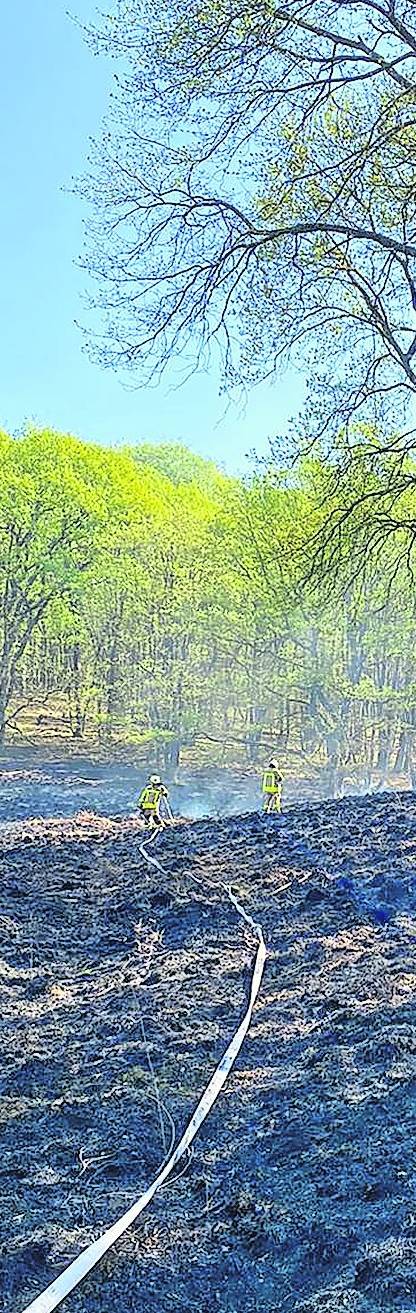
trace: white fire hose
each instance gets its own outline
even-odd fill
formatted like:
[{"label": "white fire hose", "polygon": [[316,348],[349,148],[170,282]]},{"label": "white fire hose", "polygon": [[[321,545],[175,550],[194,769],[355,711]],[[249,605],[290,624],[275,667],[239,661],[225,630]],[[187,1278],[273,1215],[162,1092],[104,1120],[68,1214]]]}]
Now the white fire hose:
[{"label": "white fire hose", "polygon": [[[177,1164],[187,1151],[221,1092],[249,1029],[254,1005],[259,993],[266,956],[266,950],[262,930],[246,912],[236,899],[231,889],[219,882],[207,882],[202,879],[196,883],[209,884],[225,891],[239,914],[257,938],[258,944],[253,969],[249,1002],[245,1014],[212,1076],[187,1127],[168,1161],[148,1188],[127,1211],[96,1240],[86,1247],[76,1259],[38,1296],[24,1309],[21,1313],[51,1313],[77,1287],[103,1256],[142,1213],[169,1177]],[[158,830],[151,838],[139,848],[145,860],[165,874],[164,869],[158,861],[147,852],[147,844],[153,842]]]}]

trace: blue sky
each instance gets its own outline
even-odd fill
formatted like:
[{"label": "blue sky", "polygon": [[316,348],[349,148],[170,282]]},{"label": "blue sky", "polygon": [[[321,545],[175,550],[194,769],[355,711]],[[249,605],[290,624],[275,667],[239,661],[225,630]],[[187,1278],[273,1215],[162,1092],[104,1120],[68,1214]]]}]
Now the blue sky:
[{"label": "blue sky", "polygon": [[0,358],[0,426],[16,433],[28,419],[104,444],[163,440],[184,441],[195,450],[234,468],[242,468],[245,453],[254,448],[265,451],[268,437],[282,430],[287,419],[298,410],[303,383],[292,375],[252,391],[244,406],[219,395],[220,379],[214,367],[208,374],[199,374],[177,391],[168,377],[156,388],[133,388],[89,360],[74,321],[87,318],[81,297],[89,289],[86,275],[75,265],[83,244],[83,202],[64,191],[84,169],[90,138],[97,136],[107,108],[113,66],[91,54],[77,26],[67,17],[67,5],[83,23],[95,18],[98,6],[89,0],[49,0],[16,0],[2,11],[2,63],[0,85],[2,207],[0,213],[0,278],[2,297],[2,340]]}]

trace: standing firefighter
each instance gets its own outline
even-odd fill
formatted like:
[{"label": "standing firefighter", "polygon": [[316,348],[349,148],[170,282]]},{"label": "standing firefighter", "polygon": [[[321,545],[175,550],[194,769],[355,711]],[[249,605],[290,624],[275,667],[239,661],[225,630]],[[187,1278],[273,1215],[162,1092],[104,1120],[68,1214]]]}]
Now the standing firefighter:
[{"label": "standing firefighter", "polygon": [[282,793],[282,777],[275,759],[271,759],[268,768],[263,772],[262,785],[263,799],[264,797],[263,809],[266,814],[281,813]]},{"label": "standing firefighter", "polygon": [[[149,828],[159,827],[163,827],[165,819],[172,820],[172,816],[169,805],[168,798],[168,791],[158,775],[151,775],[148,783],[142,791],[139,800],[139,811]],[[161,812],[161,806],[163,802],[165,815],[162,819]]]}]

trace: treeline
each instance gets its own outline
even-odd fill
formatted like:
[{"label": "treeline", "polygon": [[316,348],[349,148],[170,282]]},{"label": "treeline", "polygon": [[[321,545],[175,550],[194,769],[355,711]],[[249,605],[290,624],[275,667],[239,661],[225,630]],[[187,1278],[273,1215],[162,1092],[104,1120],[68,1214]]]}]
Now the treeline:
[{"label": "treeline", "polygon": [[[388,544],[369,570],[355,571],[357,516],[349,556],[343,538],[342,557],[328,534],[326,551],[313,558],[315,539],[322,544],[322,523],[330,524],[332,511],[324,494],[330,472],[322,459],[302,463],[296,474],[272,469],[254,473],[249,483],[228,477],[181,446],[143,446],[130,450],[107,450],[47,431],[31,431],[19,439],[0,436],[0,736],[24,741],[30,727],[51,726],[81,742],[128,746],[162,767],[177,763],[187,753],[223,764],[256,765],[273,746],[288,766],[303,773],[326,772],[328,791],[336,791],[346,773],[370,782],[371,773],[405,772],[416,784],[416,700],[414,610],[411,581],[395,552],[395,570],[389,574]],[[339,520],[340,504],[332,491],[332,506]]]}]

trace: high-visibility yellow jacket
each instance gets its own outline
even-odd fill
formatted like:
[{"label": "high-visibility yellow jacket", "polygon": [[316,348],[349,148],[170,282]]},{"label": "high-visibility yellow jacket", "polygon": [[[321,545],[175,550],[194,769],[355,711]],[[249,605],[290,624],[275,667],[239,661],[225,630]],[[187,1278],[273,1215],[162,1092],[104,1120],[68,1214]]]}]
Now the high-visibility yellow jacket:
[{"label": "high-visibility yellow jacket", "polygon": [[282,777],[279,771],[273,769],[269,769],[263,772],[262,787],[263,794],[278,795],[281,793],[282,785]]},{"label": "high-visibility yellow jacket", "polygon": [[148,785],[143,789],[139,799],[139,807],[150,813],[156,813],[162,797],[167,797],[167,789],[162,785],[158,786]]}]

